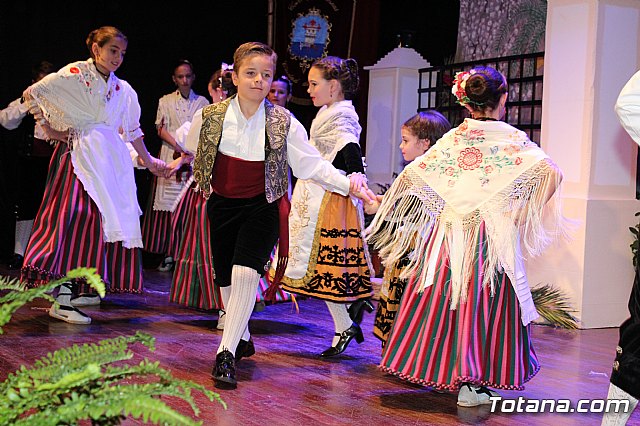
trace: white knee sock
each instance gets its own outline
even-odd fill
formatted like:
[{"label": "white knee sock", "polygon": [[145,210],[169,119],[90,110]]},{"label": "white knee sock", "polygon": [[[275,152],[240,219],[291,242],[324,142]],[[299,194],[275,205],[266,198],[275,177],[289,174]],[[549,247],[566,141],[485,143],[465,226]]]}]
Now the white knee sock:
[{"label": "white knee sock", "polygon": [[231,292],[232,287],[230,286],[226,286],[228,287],[220,287],[220,291],[223,305],[223,310],[226,310],[229,303]]},{"label": "white knee sock", "polygon": [[[325,301],[331,315],[334,321],[335,333],[341,333],[347,329],[353,324],[351,319],[347,310],[347,305],[342,303],[336,303],[328,301]],[[339,340],[339,336],[334,336],[332,343],[332,346],[335,346]]]},{"label": "white knee sock", "polygon": [[256,270],[244,266],[234,265],[232,271],[232,279],[231,292],[228,305],[226,307],[226,315],[225,326],[218,352],[219,353],[226,349],[234,354],[238,343],[245,333],[255,302],[255,296],[260,277]]},{"label": "white knee sock", "polygon": [[25,220],[23,221],[16,221],[14,253],[24,256],[25,251],[31,234],[33,224],[33,220]]},{"label": "white knee sock", "polygon": [[614,399],[621,400],[629,400],[629,409],[626,413],[621,410],[617,413],[613,411],[607,412],[604,413],[601,425],[604,426],[624,426],[627,422],[636,407],[639,401],[623,390],[611,383],[609,389],[607,397],[608,400]]},{"label": "white knee sock", "polygon": [[[220,287],[221,294],[223,305],[226,310],[227,305],[228,307],[232,287],[230,286],[226,286],[228,287]],[[241,339],[247,341],[250,339],[250,334],[249,329],[247,323],[247,327],[245,330]]]}]

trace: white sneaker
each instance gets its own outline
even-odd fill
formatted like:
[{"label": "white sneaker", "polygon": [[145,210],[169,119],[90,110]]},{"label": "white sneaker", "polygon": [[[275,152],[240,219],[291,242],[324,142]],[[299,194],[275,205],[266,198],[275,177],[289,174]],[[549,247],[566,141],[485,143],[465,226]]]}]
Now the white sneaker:
[{"label": "white sneaker", "polygon": [[72,306],[93,306],[100,305],[101,299],[99,295],[95,294],[81,294],[76,297],[71,299],[70,302]]},{"label": "white sneaker", "polygon": [[224,330],[225,321],[226,317],[226,313],[224,310],[220,310],[219,313],[219,317],[218,322],[216,328],[219,330]]},{"label": "white sneaker", "polygon": [[493,404],[489,397],[499,397],[499,394],[485,387],[475,386],[468,384],[464,384],[459,390],[457,405],[464,407],[473,407],[481,405],[486,405]]},{"label": "white sneaker", "polygon": [[91,318],[76,308],[71,306],[66,306],[55,304],[49,309],[49,316],[72,324],[82,324],[82,325],[91,323]]}]

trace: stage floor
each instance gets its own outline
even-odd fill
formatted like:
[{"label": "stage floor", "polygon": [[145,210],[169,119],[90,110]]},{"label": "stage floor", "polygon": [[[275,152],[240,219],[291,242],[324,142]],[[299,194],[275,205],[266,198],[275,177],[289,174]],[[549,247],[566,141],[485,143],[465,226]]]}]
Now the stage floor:
[{"label": "stage floor", "polygon": [[[207,425],[400,425],[600,425],[601,413],[579,414],[490,413],[490,406],[467,408],[457,407],[455,394],[444,394],[399,380],[378,370],[381,343],[371,334],[373,315],[366,315],[362,325],[366,341],[358,346],[354,340],[343,355],[333,359],[322,359],[317,355],[329,346],[333,332],[332,321],[324,302],[308,299],[299,301],[300,313],[295,312],[291,303],[270,306],[252,315],[250,326],[257,354],[238,363],[238,389],[219,392],[228,405],[226,412],[217,404],[198,398],[202,412],[199,418]],[[180,307],[168,302],[171,274],[145,270],[146,291],[140,295],[108,295],[100,307],[86,309],[94,321],[90,326],[72,325],[49,318],[46,312],[35,308],[48,306],[44,301],[37,301],[19,311],[0,338],[0,379],[4,380],[8,373],[58,348],[141,331],[156,337],[156,352],[150,352],[141,345],[134,346],[135,356],[131,363],[146,358],[158,361],[180,378],[195,381],[214,390],[210,374],[222,332],[215,329],[218,314]],[[575,405],[579,399],[605,399],[616,345],[618,329],[603,329],[570,331],[535,325],[532,328],[533,342],[542,367],[523,392],[501,391],[503,398],[552,399],[570,399]],[[628,425],[640,425],[640,413],[637,409]],[[175,406],[185,413],[191,415],[186,405],[176,401]],[[124,424],[142,424],[128,419]]]}]

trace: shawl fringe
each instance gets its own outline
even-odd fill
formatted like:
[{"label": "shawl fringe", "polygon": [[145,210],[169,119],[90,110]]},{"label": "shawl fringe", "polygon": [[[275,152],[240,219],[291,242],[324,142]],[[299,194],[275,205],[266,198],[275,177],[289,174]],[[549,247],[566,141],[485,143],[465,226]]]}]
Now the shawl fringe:
[{"label": "shawl fringe", "polygon": [[[527,255],[538,256],[556,237],[568,235],[568,221],[562,216],[559,198],[559,186],[563,175],[550,159],[546,158],[537,162],[497,194],[481,203],[479,207],[467,214],[461,214],[453,210],[426,182],[420,173],[409,166],[402,172],[385,195],[381,206],[371,225],[364,231],[368,242],[377,248],[385,266],[390,267],[408,253],[409,263],[400,275],[401,279],[413,278],[421,281],[420,292],[433,284],[439,257],[449,257],[450,263],[452,288],[451,299],[451,309],[455,309],[460,301],[464,302],[475,265],[481,259],[483,267],[481,272],[482,286],[490,285],[493,295],[498,272],[504,271],[513,277],[517,254],[516,245],[519,239]],[[484,221],[486,233],[487,258],[480,259],[476,244]]]}]

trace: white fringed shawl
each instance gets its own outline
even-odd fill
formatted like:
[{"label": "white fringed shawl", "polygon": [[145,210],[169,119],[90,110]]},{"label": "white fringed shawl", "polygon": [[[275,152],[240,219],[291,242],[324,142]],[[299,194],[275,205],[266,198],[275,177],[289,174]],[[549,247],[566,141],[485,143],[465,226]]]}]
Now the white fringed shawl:
[{"label": "white fringed shawl", "polygon": [[330,162],[334,160],[337,154],[341,150],[349,143],[354,143],[359,144],[359,138],[362,129],[360,125],[358,116],[350,100],[344,100],[335,103],[330,106],[323,106],[318,112],[311,125],[309,143],[313,145],[321,154],[324,159]]},{"label": "white fringed shawl", "polygon": [[[464,301],[474,267],[478,261],[477,240],[483,222],[486,230],[487,257],[483,261],[483,285],[489,284],[493,294],[497,272],[504,269],[515,286],[516,275],[523,276],[520,240],[527,254],[538,255],[564,227],[558,203],[548,199],[553,195],[561,180],[561,172],[542,150],[527,138],[526,134],[503,122],[466,119],[459,127],[450,131],[427,152],[406,167],[385,195],[375,219],[365,232],[368,242],[375,245],[387,267],[409,253],[410,262],[400,278],[416,277],[422,284],[418,287],[422,290],[433,284],[439,255],[448,256],[451,270],[451,309],[455,309],[460,301]],[[526,289],[515,289],[523,311],[523,323],[537,317],[527,284]]]},{"label": "white fringed shawl", "polygon": [[34,101],[41,109],[53,128],[60,130],[70,129],[70,147],[74,173],[97,206],[102,216],[102,229],[106,243],[122,241],[124,248],[143,247],[139,219],[141,212],[137,200],[132,158],[126,143],[144,136],[139,124],[140,110],[137,95],[127,82],[119,79],[111,73],[106,83],[96,69],[92,59],[68,64],[56,73],[50,74],[30,87],[29,91]]}]

